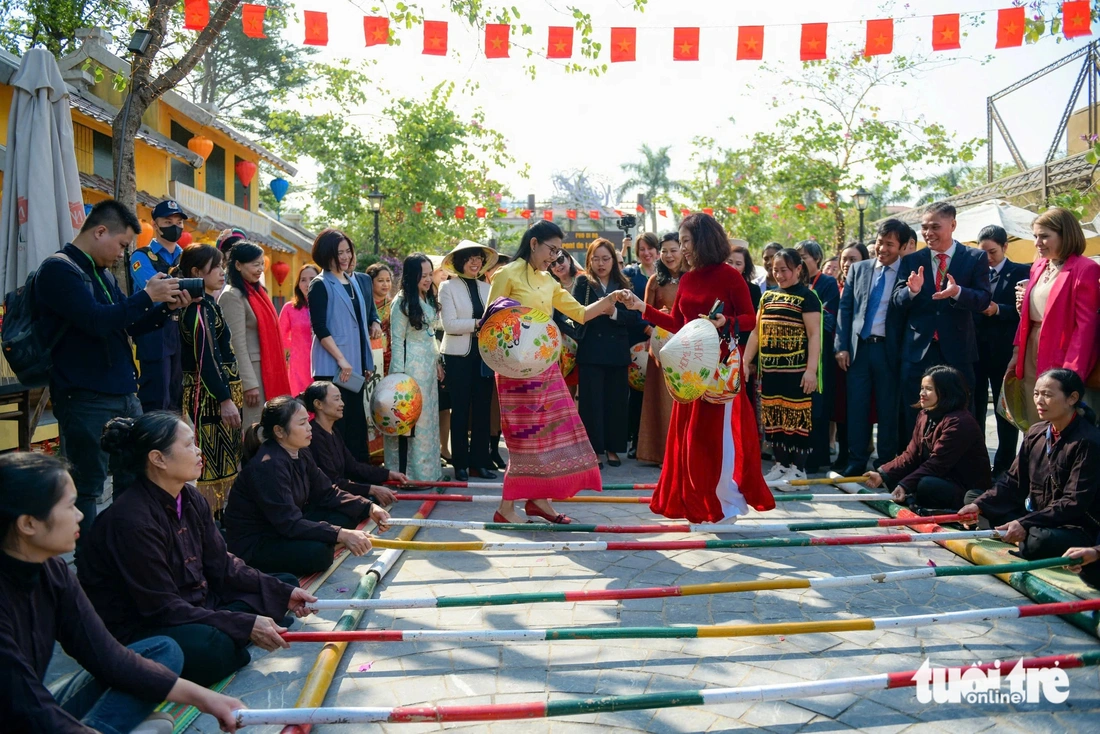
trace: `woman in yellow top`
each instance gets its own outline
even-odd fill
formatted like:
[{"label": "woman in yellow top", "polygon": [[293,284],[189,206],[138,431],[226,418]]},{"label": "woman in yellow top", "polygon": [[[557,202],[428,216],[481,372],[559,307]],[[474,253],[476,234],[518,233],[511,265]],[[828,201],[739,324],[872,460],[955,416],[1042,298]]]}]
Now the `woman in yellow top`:
[{"label": "woman in yellow top", "polygon": [[[570,497],[582,489],[602,489],[602,484],[596,457],[556,361],[547,371],[531,379],[514,379],[498,374],[496,378],[505,443],[509,451],[509,460],[504,480],[503,500],[494,517],[495,522],[521,522],[514,506],[515,500],[526,499],[525,513],[542,517],[555,523],[570,523],[571,519],[555,511],[548,500]],[[550,315],[556,309],[577,323],[615,312],[615,294],[610,294],[586,307],[577,302],[547,271],[562,251],[563,230],[551,221],[540,221],[525,232],[514,261],[495,272],[488,301],[492,305],[499,298],[507,298]],[[485,316],[494,310],[491,305]]]}]

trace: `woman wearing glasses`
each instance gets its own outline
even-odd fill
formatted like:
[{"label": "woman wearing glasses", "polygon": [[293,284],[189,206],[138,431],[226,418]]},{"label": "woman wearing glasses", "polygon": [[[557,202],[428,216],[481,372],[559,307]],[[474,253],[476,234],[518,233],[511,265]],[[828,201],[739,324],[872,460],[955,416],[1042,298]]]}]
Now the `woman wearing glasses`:
[{"label": "woman wearing glasses", "polygon": [[[596,457],[566,386],[557,363],[534,379],[514,379],[498,374],[496,379],[500,402],[503,432],[510,458],[504,481],[503,499],[494,517],[496,522],[521,522],[514,505],[516,500],[526,499],[525,512],[558,523],[568,523],[572,520],[554,509],[549,500],[574,496],[580,489],[600,489],[602,485]],[[564,231],[551,221],[540,221],[525,232],[513,262],[500,269],[493,277],[486,316],[492,315],[497,299],[505,298],[550,315],[556,309],[578,323],[613,312],[616,300],[610,297],[603,297],[584,307],[546,271],[561,253]]]}]

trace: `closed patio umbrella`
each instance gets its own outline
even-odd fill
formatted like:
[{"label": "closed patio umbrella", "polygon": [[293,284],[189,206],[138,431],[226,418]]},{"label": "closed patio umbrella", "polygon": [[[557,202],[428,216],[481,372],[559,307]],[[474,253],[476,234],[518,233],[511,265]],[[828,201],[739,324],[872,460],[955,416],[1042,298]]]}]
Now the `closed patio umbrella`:
[{"label": "closed patio umbrella", "polygon": [[8,82],[14,89],[10,110],[0,223],[0,283],[5,294],[19,287],[44,259],[72,240],[85,218],[84,207],[74,146],[74,137],[67,88],[54,57],[45,49],[31,49],[24,56],[19,69]]}]

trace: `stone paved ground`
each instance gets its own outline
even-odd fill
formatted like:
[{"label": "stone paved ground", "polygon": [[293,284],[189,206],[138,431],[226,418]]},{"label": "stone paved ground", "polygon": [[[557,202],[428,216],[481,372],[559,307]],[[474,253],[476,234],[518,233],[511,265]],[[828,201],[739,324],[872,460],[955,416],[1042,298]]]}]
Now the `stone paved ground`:
[{"label": "stone paved ground", "polygon": [[[1035,618],[982,624],[946,625],[909,630],[734,639],[553,642],[509,645],[395,643],[350,645],[325,703],[353,706],[510,702],[816,680],[917,668],[927,656],[939,665],[1091,650],[1098,641],[1057,618]],[[743,552],[719,551],[548,554],[460,553],[436,554],[406,553],[383,585],[381,596],[443,595],[689,584],[784,575],[813,577],[962,562],[948,551],[926,545],[888,547],[763,549]],[[409,733],[447,729],[476,732],[571,732],[592,731],[687,732],[759,729],[784,733],[853,731],[892,732],[1075,732],[1100,732],[1100,683],[1096,670],[1071,671],[1071,696],[1065,704],[962,706],[921,705],[911,689],[787,701],[581,716],[564,719],[460,725],[405,724],[354,728]],[[659,625],[806,620],[907,614],[1024,604],[1030,601],[996,579],[973,577],[821,591],[809,590],[616,602],[376,612],[369,615],[369,628],[501,629],[578,625]],[[266,655],[238,677],[227,690],[253,707],[292,706],[320,645],[298,645],[288,652]],[[571,505],[568,512],[579,520],[601,522],[654,521],[643,506]],[[797,504],[768,518],[878,516],[862,506]],[[432,517],[487,521],[492,511],[485,505],[439,503]],[[607,481],[654,482],[658,471],[631,463],[604,472]],[[349,562],[321,593],[328,598],[353,587],[366,563]],[[423,528],[417,539],[440,540],[493,534]],[[309,619],[308,628],[329,629],[340,613]],[[194,728],[201,733],[217,731],[206,716]],[[416,504],[402,503],[394,514],[409,516]]]},{"label": "stone paved ground", "polygon": [[[1092,650],[1098,641],[1057,618],[1044,617],[982,624],[946,625],[905,630],[732,639],[545,642],[507,645],[398,643],[349,645],[325,704],[356,706],[512,702],[804,681],[915,669],[927,658],[940,665]],[[947,550],[927,545],[670,552],[405,554],[381,586],[382,597],[613,588],[742,580],[781,575],[809,577],[854,574],[963,561]],[[388,731],[410,734],[441,729],[475,732],[716,732],[758,729],[779,733],[861,731],[891,734],[898,732],[1090,732],[1100,732],[1100,679],[1095,669],[1070,672],[1071,692],[1066,704],[952,706],[918,703],[912,689],[787,701],[582,716],[561,719],[442,726],[422,724],[319,728],[323,731]],[[896,615],[1026,604],[1030,601],[1000,581],[982,576],[817,591],[809,590],[614,602],[375,612],[367,616],[369,628],[512,628],[581,625],[654,625],[738,623]],[[237,676],[226,691],[254,707],[292,707],[321,645],[300,644],[271,655],[253,648],[254,664]],[[645,506],[561,505],[581,522],[656,522]],[[796,505],[769,514],[768,519],[879,517],[861,505]],[[350,596],[370,558],[348,560],[321,590],[321,597]],[[433,518],[491,520],[490,505],[439,503]],[[604,470],[606,482],[655,482],[658,470],[628,461],[621,468]],[[500,538],[499,534],[422,529],[417,539]],[[331,612],[306,619],[306,629],[329,630],[341,613]],[[211,717],[201,717],[190,731],[212,734],[218,730]],[[50,677],[70,671],[72,662],[58,654]],[[393,514],[410,517],[418,503],[402,502]],[[278,726],[248,731],[279,732]],[[546,532],[533,538],[563,538]]]}]

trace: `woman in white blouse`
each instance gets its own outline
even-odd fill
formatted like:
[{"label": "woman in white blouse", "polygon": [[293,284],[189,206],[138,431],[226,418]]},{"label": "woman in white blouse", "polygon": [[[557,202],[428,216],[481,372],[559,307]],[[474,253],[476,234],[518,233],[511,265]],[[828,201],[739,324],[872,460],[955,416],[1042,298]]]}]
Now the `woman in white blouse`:
[{"label": "woman in white blouse", "polygon": [[471,475],[483,479],[494,479],[498,476],[491,470],[489,430],[492,389],[491,373],[484,367],[477,344],[477,328],[487,306],[490,286],[480,278],[496,263],[497,253],[490,248],[464,239],[444,259],[442,268],[455,276],[440,285],[439,296],[444,334],[442,345],[445,363],[446,380],[452,397],[451,441],[452,459],[456,481],[467,481]]}]

